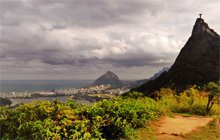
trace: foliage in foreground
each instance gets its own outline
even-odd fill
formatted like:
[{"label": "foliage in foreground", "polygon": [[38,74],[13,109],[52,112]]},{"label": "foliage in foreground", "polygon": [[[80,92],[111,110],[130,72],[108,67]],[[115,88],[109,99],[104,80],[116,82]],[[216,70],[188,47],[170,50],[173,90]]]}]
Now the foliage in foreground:
[{"label": "foliage in foreground", "polygon": [[[168,88],[163,88],[155,93],[157,96],[156,100],[150,98],[144,97],[142,93],[134,92],[128,93],[129,96],[119,97],[109,100],[100,101],[90,106],[82,105],[70,100],[65,103],[62,103],[56,100],[52,102],[46,101],[40,101],[22,105],[14,109],[10,109],[5,107],[0,107],[0,138],[3,140],[9,139],[20,140],[34,139],[33,140],[51,140],[71,139],[78,140],[107,139],[132,138],[135,130],[144,126],[147,122],[152,120],[161,115],[173,112],[180,113],[184,113],[202,115],[207,115],[207,103],[210,102],[209,108],[209,115],[213,115],[220,116],[219,94],[218,90],[219,86],[212,83],[205,86],[205,90],[199,90],[199,88],[195,86],[191,87],[180,93],[176,93],[175,91]],[[210,96],[214,96],[211,101],[210,100]]]},{"label": "foliage in foreground", "polygon": [[141,127],[148,121],[153,119],[160,115],[160,111],[159,111],[155,101],[149,98],[136,99],[126,98],[128,99],[117,98],[112,100],[104,100],[97,103],[89,107],[82,105],[70,100],[66,103],[62,103],[56,100],[49,102],[43,101],[32,103],[22,105],[14,109],[10,109],[1,107],[0,110],[0,137],[3,139],[18,139],[20,140],[33,139],[37,140],[48,139],[58,140],[63,139],[75,139],[73,140],[82,139],[84,140],[89,139],[116,139],[120,137],[128,137],[132,134],[134,129]]},{"label": "foliage in foreground", "polygon": [[219,85],[212,82],[210,82],[202,88],[197,87],[193,86],[187,89],[181,93],[176,93],[175,91],[168,88],[163,88],[156,92],[157,98],[157,102],[161,108],[164,108],[176,113],[184,113],[200,115],[220,115],[220,95],[219,97],[220,91],[220,87]]}]

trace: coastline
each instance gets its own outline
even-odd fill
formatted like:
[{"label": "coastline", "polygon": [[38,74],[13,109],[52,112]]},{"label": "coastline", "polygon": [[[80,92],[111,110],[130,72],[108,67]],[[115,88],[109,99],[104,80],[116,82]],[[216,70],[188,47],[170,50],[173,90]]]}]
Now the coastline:
[{"label": "coastline", "polygon": [[109,85],[100,85],[98,86],[92,86],[81,88],[72,88],[60,89],[52,90],[40,91],[26,92],[28,91],[22,92],[14,92],[16,91],[9,93],[1,93],[0,96],[2,98],[6,98],[12,101],[12,102],[11,106],[15,106],[19,104],[24,103],[30,102],[34,100],[45,100],[52,101],[53,99],[57,99],[63,102],[67,101],[68,98],[75,100],[78,102],[85,103],[90,104],[88,103],[93,103],[103,99],[109,99],[122,94],[129,91],[129,88],[125,87],[117,88],[113,88]]}]

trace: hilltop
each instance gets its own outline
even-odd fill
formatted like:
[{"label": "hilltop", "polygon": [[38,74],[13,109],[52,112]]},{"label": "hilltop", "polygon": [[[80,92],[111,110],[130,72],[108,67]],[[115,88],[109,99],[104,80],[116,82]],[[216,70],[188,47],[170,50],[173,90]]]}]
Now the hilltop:
[{"label": "hilltop", "polygon": [[110,85],[110,86],[115,88],[117,87],[121,87],[123,85],[121,81],[118,76],[114,73],[110,71],[107,71],[107,72],[95,80],[96,81],[92,84],[93,86],[98,85]]}]

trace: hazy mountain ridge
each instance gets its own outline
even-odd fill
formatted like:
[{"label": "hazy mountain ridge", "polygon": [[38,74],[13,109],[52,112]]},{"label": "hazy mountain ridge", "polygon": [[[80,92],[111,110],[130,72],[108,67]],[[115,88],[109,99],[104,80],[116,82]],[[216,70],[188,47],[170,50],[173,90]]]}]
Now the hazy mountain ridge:
[{"label": "hazy mountain ridge", "polygon": [[123,84],[130,89],[137,87],[147,82],[148,81],[150,80],[148,79],[139,79],[141,80],[137,80],[127,83],[129,84]]},{"label": "hazy mountain ridge", "polygon": [[159,77],[163,72],[167,72],[170,68],[169,67],[165,67],[163,68],[156,73],[151,77],[150,76],[149,80],[153,80]]}]

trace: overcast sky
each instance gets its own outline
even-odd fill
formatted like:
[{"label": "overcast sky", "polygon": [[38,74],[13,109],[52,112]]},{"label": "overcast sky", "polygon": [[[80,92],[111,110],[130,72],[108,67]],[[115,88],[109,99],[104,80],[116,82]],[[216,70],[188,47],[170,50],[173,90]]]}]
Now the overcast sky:
[{"label": "overcast sky", "polygon": [[109,70],[113,71],[122,79],[142,79],[147,78],[162,68],[169,66],[173,63],[180,50],[184,45],[191,34],[192,28],[199,13],[202,12],[205,20],[216,32],[220,33],[220,14],[219,10],[220,6],[220,0],[0,0],[0,67],[1,75],[0,79],[95,79],[102,74]]}]

